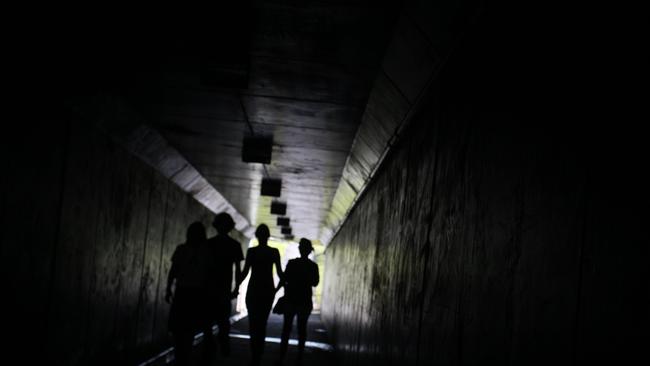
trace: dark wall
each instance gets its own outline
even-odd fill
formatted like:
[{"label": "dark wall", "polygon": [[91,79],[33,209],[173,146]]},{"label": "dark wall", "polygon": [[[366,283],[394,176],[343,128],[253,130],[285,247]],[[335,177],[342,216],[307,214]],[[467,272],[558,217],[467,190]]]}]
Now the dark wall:
[{"label": "dark wall", "polygon": [[54,107],[45,113],[31,113],[31,119],[4,141],[3,152],[4,173],[2,179],[2,265],[7,321],[16,325],[8,327],[11,349],[24,351],[18,356],[31,361],[43,359],[52,364],[66,365],[131,361],[152,355],[170,343],[167,332],[168,305],[164,300],[164,288],[173,249],[185,240],[186,229],[192,221],[200,220],[209,228],[208,235],[215,234],[209,225],[213,214],[152,169],[118,146],[88,123]]},{"label": "dark wall", "polygon": [[629,361],[641,355],[648,325],[648,253],[641,216],[646,188],[641,182],[641,140],[638,129],[620,110],[610,114],[617,104],[614,98],[593,87],[590,76],[600,65],[588,63],[589,55],[571,49],[568,32],[564,41],[551,29],[528,23],[523,15],[516,21],[488,11],[471,27],[441,71],[417,113],[369,187],[327,249],[327,255],[322,314],[345,365],[576,364]]}]

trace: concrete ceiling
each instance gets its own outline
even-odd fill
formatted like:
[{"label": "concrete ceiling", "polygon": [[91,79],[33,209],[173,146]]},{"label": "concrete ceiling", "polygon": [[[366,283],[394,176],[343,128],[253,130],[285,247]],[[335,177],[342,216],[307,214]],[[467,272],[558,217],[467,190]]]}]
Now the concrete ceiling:
[{"label": "concrete ceiling", "polygon": [[[376,2],[348,1],[257,1],[224,13],[229,17],[216,26],[202,27],[166,36],[161,66],[147,72],[147,77],[139,79],[128,93],[130,101],[186,160],[253,225],[268,223],[274,236],[282,237],[274,215],[270,213],[271,200],[278,200],[287,204],[287,213],[295,236],[317,239],[330,209],[395,21],[395,8],[390,6],[378,6]],[[243,162],[241,155],[243,138],[250,135],[273,137],[272,161],[267,165]],[[261,180],[266,177],[282,179],[282,193],[279,199],[260,195]],[[218,76],[206,83],[206,72]]]}]

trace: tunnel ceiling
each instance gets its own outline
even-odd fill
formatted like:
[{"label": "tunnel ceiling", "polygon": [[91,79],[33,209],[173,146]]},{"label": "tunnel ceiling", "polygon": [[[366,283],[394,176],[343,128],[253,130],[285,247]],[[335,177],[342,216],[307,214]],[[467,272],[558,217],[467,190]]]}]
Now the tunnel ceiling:
[{"label": "tunnel ceiling", "polygon": [[[362,116],[395,20],[395,8],[365,1],[310,1],[294,5],[286,1],[263,1],[240,7],[229,13],[227,22],[198,28],[201,34],[189,32],[170,35],[163,63],[130,91],[130,99],[165,138],[253,225],[267,222],[274,236],[282,237],[275,215],[270,213],[271,201],[277,200],[286,204],[294,236],[317,239],[329,211]],[[242,144],[244,137],[249,135],[273,137],[272,160],[270,164],[242,162]],[[260,196],[261,182],[265,177],[282,179],[281,197]]]}]

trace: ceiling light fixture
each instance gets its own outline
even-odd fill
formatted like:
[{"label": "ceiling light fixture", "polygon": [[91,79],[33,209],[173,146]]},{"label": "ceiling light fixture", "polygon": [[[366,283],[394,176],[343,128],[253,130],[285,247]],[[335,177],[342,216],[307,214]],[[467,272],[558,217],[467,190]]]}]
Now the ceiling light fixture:
[{"label": "ceiling light fixture", "polygon": [[272,149],[273,141],[271,137],[250,136],[246,136],[243,141],[242,154],[242,162],[255,163],[270,164],[272,157]]},{"label": "ceiling light fixture", "polygon": [[284,203],[275,201],[271,203],[271,214],[284,215],[286,214],[287,205]]},{"label": "ceiling light fixture", "polygon": [[266,196],[280,197],[281,193],[282,179],[277,179],[265,178],[262,180],[261,195]]}]

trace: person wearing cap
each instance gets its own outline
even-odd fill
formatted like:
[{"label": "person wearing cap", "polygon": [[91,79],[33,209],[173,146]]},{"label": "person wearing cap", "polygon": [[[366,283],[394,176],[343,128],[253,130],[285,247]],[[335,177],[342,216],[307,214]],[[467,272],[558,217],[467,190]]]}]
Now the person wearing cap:
[{"label": "person wearing cap", "polygon": [[282,333],[281,344],[280,357],[276,364],[281,364],[286,354],[294,317],[297,316],[298,339],[299,339],[298,352],[298,363],[301,362],[306,340],[306,330],[307,322],[313,308],[312,297],[312,287],[318,285],[319,281],[319,276],[318,265],[308,258],[313,249],[311,241],[305,238],[301,238],[299,244],[300,258],[289,260],[285,269],[284,274],[276,290],[285,287],[283,314],[284,312],[284,321]]}]

